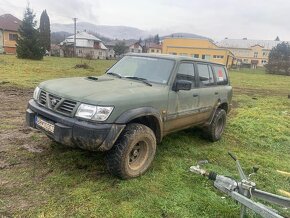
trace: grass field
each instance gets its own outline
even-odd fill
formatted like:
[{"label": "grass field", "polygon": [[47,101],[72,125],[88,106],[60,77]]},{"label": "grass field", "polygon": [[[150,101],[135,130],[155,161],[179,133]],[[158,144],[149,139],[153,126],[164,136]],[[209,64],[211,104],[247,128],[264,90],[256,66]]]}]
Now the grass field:
[{"label": "grass field", "polygon": [[[290,92],[290,77],[266,74],[263,70],[230,71],[231,82],[234,88],[233,109],[229,115],[226,129],[221,141],[214,143],[201,139],[199,130],[191,129],[176,133],[164,138],[163,142],[158,145],[157,154],[152,167],[144,176],[133,180],[125,181],[112,177],[105,168],[103,159],[104,154],[68,148],[52,142],[39,132],[28,129],[24,124],[25,112],[27,101],[32,95],[33,88],[41,81],[53,78],[92,75],[101,75],[114,61],[91,61],[92,68],[88,70],[73,68],[82,60],[47,57],[42,61],[17,60],[14,56],[0,56],[0,119],[0,216],[43,217],[67,217],[71,216],[82,217],[239,217],[239,207],[234,201],[220,193],[213,186],[212,182],[189,172],[189,167],[204,159],[210,162],[204,167],[209,170],[214,170],[220,173],[237,178],[238,173],[233,162],[226,153],[230,150],[238,155],[245,170],[249,173],[253,165],[258,165],[261,169],[253,178],[260,189],[279,194],[279,189],[290,192],[290,177],[279,174],[275,170],[280,170],[290,172],[290,101],[287,97]],[[285,216],[290,216],[290,209],[276,208]],[[253,213],[249,217],[256,217]]]}]

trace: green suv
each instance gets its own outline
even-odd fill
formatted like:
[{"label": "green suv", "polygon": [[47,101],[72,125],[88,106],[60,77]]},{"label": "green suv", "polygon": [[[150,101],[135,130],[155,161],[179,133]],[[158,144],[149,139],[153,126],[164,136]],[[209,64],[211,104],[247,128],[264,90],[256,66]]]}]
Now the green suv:
[{"label": "green suv", "polygon": [[230,109],[232,96],[232,89],[225,66],[193,58],[169,55],[127,54],[100,77],[83,77],[56,79],[43,82],[34,90],[33,98],[29,101],[26,113],[27,124],[31,127],[39,129],[56,142],[70,146],[93,151],[106,151],[106,164],[111,173],[124,179],[136,177],[144,173],[151,165],[155,155],[157,143],[160,143],[165,135],[194,126],[200,126],[209,140],[216,141],[220,139],[226,123],[226,116]]}]

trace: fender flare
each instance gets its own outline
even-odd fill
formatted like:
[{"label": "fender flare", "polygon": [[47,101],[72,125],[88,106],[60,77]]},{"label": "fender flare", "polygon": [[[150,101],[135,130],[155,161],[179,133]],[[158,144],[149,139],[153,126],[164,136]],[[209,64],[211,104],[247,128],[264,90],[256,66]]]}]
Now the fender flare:
[{"label": "fender flare", "polygon": [[119,124],[126,124],[135,119],[138,118],[146,116],[152,116],[159,122],[157,123],[160,133],[160,139],[157,141],[161,141],[161,140],[163,136],[163,123],[162,118],[159,112],[159,111],[152,107],[140,107],[142,108],[137,108],[126,111],[119,116],[114,123]]},{"label": "fender flare", "polygon": [[225,101],[222,101],[219,99],[214,107],[213,111],[209,119],[203,126],[209,126],[212,122],[217,109],[218,109],[220,105],[225,104],[229,105],[229,103]]}]

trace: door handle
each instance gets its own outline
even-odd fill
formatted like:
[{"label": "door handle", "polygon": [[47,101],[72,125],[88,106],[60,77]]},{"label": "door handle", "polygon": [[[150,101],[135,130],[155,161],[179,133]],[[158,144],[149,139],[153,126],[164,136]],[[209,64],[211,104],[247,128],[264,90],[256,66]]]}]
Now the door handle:
[{"label": "door handle", "polygon": [[213,93],[216,95],[218,95],[218,92]]},{"label": "door handle", "polygon": [[198,97],[200,95],[196,94],[193,94],[193,97]]}]

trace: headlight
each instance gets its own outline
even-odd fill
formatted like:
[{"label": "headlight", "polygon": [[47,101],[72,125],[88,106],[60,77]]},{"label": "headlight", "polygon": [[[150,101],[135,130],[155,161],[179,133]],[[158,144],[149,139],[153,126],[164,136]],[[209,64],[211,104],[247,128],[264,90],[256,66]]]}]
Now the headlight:
[{"label": "headlight", "polygon": [[103,121],[107,120],[107,119],[110,115],[113,110],[113,107],[105,107],[97,106],[97,111],[94,117],[93,116],[93,120],[99,121]]},{"label": "headlight", "polygon": [[81,104],[78,109],[75,116],[77,117],[99,121],[103,121],[107,120],[113,110],[113,107],[106,107],[89,105],[85,104]]},{"label": "headlight", "polygon": [[40,91],[39,87],[36,87],[33,94],[33,98],[36,100],[38,100],[39,95]]}]

